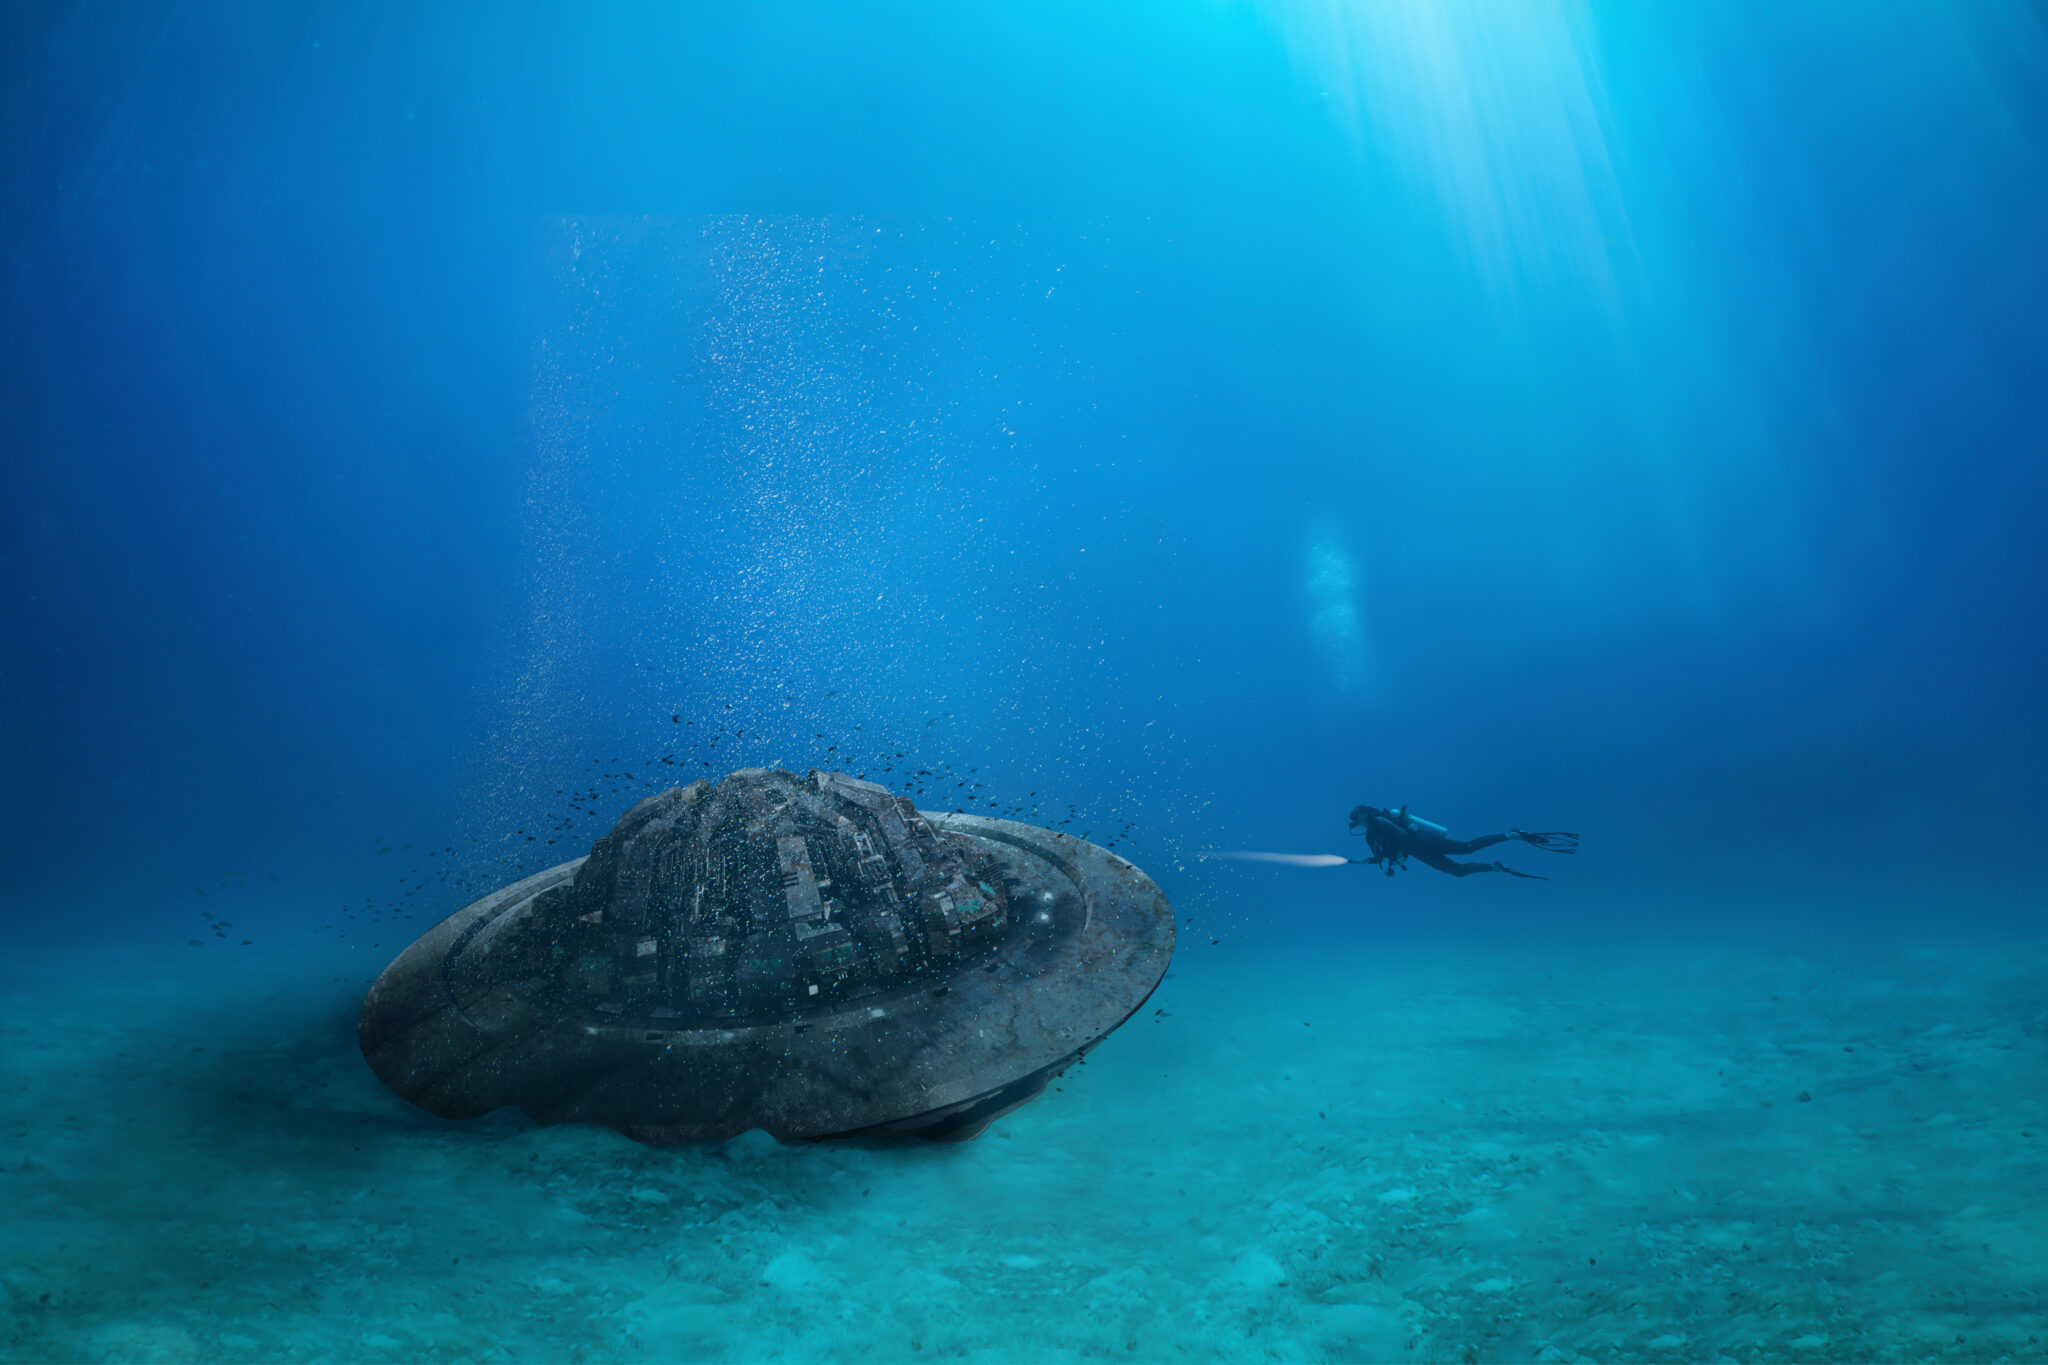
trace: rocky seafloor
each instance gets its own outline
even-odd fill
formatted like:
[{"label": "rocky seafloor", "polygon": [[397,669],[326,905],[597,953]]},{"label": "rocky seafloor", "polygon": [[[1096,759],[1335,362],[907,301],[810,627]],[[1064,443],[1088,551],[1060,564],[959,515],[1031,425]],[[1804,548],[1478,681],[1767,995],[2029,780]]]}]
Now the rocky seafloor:
[{"label": "rocky seafloor", "polygon": [[18,958],[0,973],[0,1353],[3,1360],[1709,1360],[2042,1360],[2048,1348],[2048,949],[1982,945],[1815,952],[1721,949],[1467,957],[1450,948],[1357,960],[1327,954],[1248,961],[1189,950],[1152,1003],[1052,1091],[968,1145],[782,1146],[760,1134],[713,1146],[655,1150],[596,1127],[537,1128],[509,1112],[464,1125],[428,1119],[379,1087],[354,1048],[359,983],[312,959],[87,970],[82,957]]}]

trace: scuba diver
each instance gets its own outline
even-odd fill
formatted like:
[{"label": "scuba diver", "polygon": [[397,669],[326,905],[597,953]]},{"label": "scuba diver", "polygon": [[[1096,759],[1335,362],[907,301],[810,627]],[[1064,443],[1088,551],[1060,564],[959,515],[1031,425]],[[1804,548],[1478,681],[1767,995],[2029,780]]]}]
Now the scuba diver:
[{"label": "scuba diver", "polygon": [[1576,854],[1580,837],[1573,833],[1533,833],[1514,829],[1467,840],[1451,839],[1446,828],[1409,814],[1407,807],[1389,809],[1360,805],[1350,811],[1350,834],[1366,838],[1373,857],[1348,862],[1382,866],[1387,877],[1404,868],[1409,857],[1455,877],[1496,871],[1527,879],[1549,879],[1507,867],[1500,862],[1456,862],[1448,855],[1473,853],[1502,841],[1519,841],[1554,852]]}]

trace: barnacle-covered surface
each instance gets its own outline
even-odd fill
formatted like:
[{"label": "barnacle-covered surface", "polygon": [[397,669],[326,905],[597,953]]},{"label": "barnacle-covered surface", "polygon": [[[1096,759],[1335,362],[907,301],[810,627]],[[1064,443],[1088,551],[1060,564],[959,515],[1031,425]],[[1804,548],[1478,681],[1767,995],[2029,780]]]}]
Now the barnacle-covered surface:
[{"label": "barnacle-covered surface", "polygon": [[365,999],[358,1030],[370,1065],[400,1094],[442,1117],[473,1117],[510,1104],[543,1121],[597,1121],[653,1143],[723,1138],[757,1127],[784,1138],[910,1133],[969,1139],[1043,1086],[1135,1011],[1162,978],[1175,940],[1171,909],[1154,884],[1130,863],[1090,843],[1036,827],[968,815],[926,815],[878,785],[839,774],[752,769],[656,794],[636,804],[586,858],[543,871],[478,901],[429,930],[384,972]]},{"label": "barnacle-covered surface", "polygon": [[994,856],[965,835],[938,830],[909,801],[874,783],[815,770],[808,776],[757,768],[664,791],[639,802],[595,846],[570,879],[534,898],[511,941],[497,946],[496,975],[520,974],[553,1004],[627,1018],[685,1022],[765,1022],[817,1004],[882,996],[990,954],[1012,926],[1003,873]]}]

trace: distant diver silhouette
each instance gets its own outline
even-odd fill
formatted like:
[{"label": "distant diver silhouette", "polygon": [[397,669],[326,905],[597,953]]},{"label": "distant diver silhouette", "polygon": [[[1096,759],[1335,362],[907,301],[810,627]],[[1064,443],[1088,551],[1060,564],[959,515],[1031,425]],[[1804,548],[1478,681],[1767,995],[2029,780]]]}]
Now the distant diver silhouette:
[{"label": "distant diver silhouette", "polygon": [[1451,839],[1446,828],[1410,815],[1406,807],[1387,809],[1361,805],[1354,808],[1350,816],[1351,834],[1367,838],[1372,858],[1352,858],[1334,854],[1308,854],[1231,850],[1206,850],[1197,857],[1269,863],[1299,867],[1335,867],[1349,865],[1377,865],[1389,876],[1404,868],[1409,857],[1455,877],[1495,871],[1526,879],[1549,880],[1545,877],[1512,869],[1497,861],[1490,863],[1459,863],[1447,855],[1471,853],[1504,841],[1519,841],[1557,853],[1574,854],[1580,845],[1577,833],[1508,831],[1465,840]]},{"label": "distant diver silhouette", "polygon": [[1391,809],[1360,805],[1350,811],[1350,834],[1366,838],[1373,857],[1348,862],[1382,866],[1387,877],[1404,868],[1409,858],[1455,877],[1495,871],[1527,879],[1549,879],[1507,867],[1499,861],[1484,863],[1455,861],[1448,855],[1473,853],[1503,841],[1519,841],[1557,853],[1575,854],[1579,844],[1578,834],[1558,832],[1536,833],[1513,829],[1466,840],[1451,839],[1446,828],[1410,814],[1406,806]]}]

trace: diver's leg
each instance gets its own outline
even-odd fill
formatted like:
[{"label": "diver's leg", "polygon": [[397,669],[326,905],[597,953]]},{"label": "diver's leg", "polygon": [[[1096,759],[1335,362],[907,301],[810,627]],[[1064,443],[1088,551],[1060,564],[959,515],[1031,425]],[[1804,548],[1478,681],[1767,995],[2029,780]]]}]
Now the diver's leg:
[{"label": "diver's leg", "polygon": [[1485,873],[1500,870],[1495,864],[1481,863],[1462,863],[1454,861],[1438,852],[1417,852],[1411,855],[1417,860],[1435,869],[1456,877],[1461,877],[1477,873]]},{"label": "diver's leg", "polygon": [[1525,879],[1549,879],[1538,874],[1530,874],[1510,868],[1499,862],[1489,863],[1462,863],[1454,861],[1435,852],[1416,852],[1411,856],[1431,867],[1457,877],[1486,872],[1499,872]]},{"label": "diver's leg", "polygon": [[1469,840],[1457,840],[1447,839],[1432,841],[1435,851],[1448,854],[1469,854],[1501,842],[1510,840],[1519,836],[1507,833],[1498,833],[1479,836]]}]

